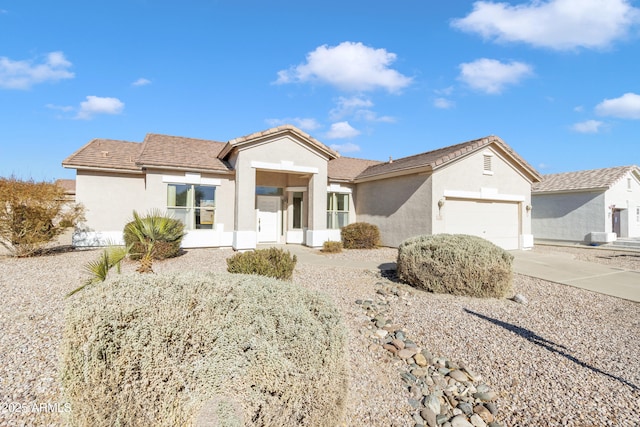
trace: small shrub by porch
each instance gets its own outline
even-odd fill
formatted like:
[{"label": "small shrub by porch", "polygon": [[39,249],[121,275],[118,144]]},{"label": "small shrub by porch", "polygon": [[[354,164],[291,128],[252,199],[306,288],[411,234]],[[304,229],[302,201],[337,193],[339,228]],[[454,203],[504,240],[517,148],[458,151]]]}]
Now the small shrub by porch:
[{"label": "small shrub by porch", "polygon": [[372,249],[377,247],[380,243],[380,233],[379,228],[375,225],[364,222],[356,222],[358,223],[353,223],[346,226],[341,229],[341,237],[343,245],[345,249]]}]

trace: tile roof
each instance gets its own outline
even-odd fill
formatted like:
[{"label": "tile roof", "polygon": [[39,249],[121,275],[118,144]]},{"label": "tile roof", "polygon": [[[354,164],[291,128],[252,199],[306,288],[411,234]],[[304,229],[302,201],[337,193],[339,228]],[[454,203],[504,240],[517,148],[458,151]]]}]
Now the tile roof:
[{"label": "tile roof", "polygon": [[542,181],[534,184],[532,187],[532,193],[590,190],[598,189],[605,190],[609,188],[631,171],[640,177],[640,169],[636,166],[622,166],[617,167],[589,170],[544,175]]},{"label": "tile roof", "polygon": [[421,168],[426,168],[432,170],[438,169],[455,160],[495,143],[499,146],[518,163],[529,172],[534,181],[539,180],[540,176],[536,170],[531,166],[497,136],[489,136],[483,138],[477,139],[419,154],[397,159],[369,167],[358,176],[357,179],[371,178],[380,175],[405,172],[409,173],[413,170]]},{"label": "tile roof", "polygon": [[218,157],[225,158],[233,149],[246,143],[250,143],[265,138],[287,133],[293,133],[306,140],[316,148],[325,153],[331,158],[336,158],[341,156],[338,153],[305,132],[292,125],[287,124],[272,128],[233,139],[228,142]]},{"label": "tile roof", "polygon": [[328,175],[329,179],[338,180],[343,180],[352,181],[365,170],[369,167],[375,165],[383,163],[379,161],[361,159],[346,157],[339,157],[329,161],[328,166]]},{"label": "tile roof", "polygon": [[124,141],[105,139],[94,139],[82,147],[63,161],[62,164],[66,167],[80,167],[100,169],[115,169],[129,172],[134,171],[140,171],[140,167],[135,162],[140,152],[142,145],[138,143]]},{"label": "tile roof", "polygon": [[65,194],[72,195],[76,193],[76,181],[73,179],[57,179],[55,182],[56,185],[64,189],[65,193]]},{"label": "tile roof", "polygon": [[147,134],[142,144],[142,148],[139,156],[136,162],[141,166],[161,166],[161,167],[216,171],[229,171],[230,167],[227,163],[217,157],[220,152],[224,147],[225,143],[215,141],[173,136],[154,134]]}]

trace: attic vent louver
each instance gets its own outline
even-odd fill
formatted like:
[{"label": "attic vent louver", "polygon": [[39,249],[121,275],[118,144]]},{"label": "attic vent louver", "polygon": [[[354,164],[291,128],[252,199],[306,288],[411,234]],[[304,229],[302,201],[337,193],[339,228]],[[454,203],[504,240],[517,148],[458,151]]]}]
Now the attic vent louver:
[{"label": "attic vent louver", "polygon": [[487,154],[483,155],[483,170],[484,174],[491,174],[493,173],[492,168],[492,156],[490,155],[485,155]]}]

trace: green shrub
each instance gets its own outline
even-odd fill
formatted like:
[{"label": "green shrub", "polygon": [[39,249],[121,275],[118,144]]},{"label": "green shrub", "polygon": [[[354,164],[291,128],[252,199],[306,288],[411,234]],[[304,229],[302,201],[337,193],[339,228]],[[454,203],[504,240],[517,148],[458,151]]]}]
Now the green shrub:
[{"label": "green shrub", "polygon": [[342,252],[343,246],[343,245],[341,241],[325,241],[323,244],[322,252],[329,253],[338,253]]},{"label": "green shrub", "polygon": [[342,421],[347,395],[346,329],[337,309],[326,297],[290,283],[264,277],[232,275],[227,273],[200,273],[140,275],[131,273],[110,278],[100,287],[91,287],[69,299],[63,336],[61,378],[67,401],[72,405],[67,424],[85,426],[166,426],[189,425],[200,415],[209,414],[217,419],[215,425],[308,426],[337,426]]},{"label": "green shrub", "polygon": [[513,255],[479,236],[439,234],[419,236],[405,240],[398,248],[397,271],[399,279],[415,287],[432,292],[477,297],[504,297],[511,291]]},{"label": "green shrub", "polygon": [[356,222],[358,223],[353,223],[346,226],[341,229],[341,237],[344,249],[371,249],[377,247],[380,243],[380,235],[379,228],[375,225],[363,222]]},{"label": "green shrub", "polygon": [[272,247],[267,249],[262,249],[234,254],[233,256],[227,259],[228,272],[232,273],[249,274],[271,277],[284,280],[290,280],[297,262],[297,257],[289,252],[281,249]]},{"label": "green shrub", "polygon": [[180,245],[185,234],[184,229],[184,224],[180,221],[160,211],[154,210],[142,218],[135,210],[133,214],[134,219],[125,225],[123,234],[124,236],[125,245],[130,248],[130,258],[135,260],[142,259],[148,251],[152,260],[160,260],[177,256],[180,252]]}]

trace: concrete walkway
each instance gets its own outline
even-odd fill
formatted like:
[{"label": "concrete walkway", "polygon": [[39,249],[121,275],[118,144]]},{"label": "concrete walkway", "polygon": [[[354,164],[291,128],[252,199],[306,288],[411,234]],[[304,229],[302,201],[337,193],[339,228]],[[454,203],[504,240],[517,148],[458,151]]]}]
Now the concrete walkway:
[{"label": "concrete walkway", "polygon": [[[516,273],[576,287],[633,301],[640,302],[640,272],[615,268],[600,264],[576,260],[568,253],[557,252],[551,253],[540,253],[534,251],[510,251],[514,256],[513,268]],[[299,245],[274,245],[289,251],[298,257],[298,262],[331,267],[354,268],[377,270],[388,270],[396,268],[395,253],[392,258],[376,257],[374,252],[371,260],[359,260],[355,262],[347,258],[333,257],[329,254],[322,254],[319,250]]]},{"label": "concrete walkway", "polygon": [[633,301],[640,302],[640,272],[611,267],[604,265],[573,259],[571,254],[559,252],[551,253],[540,253],[534,251],[510,251],[514,256],[514,271],[521,274],[576,287]]}]

